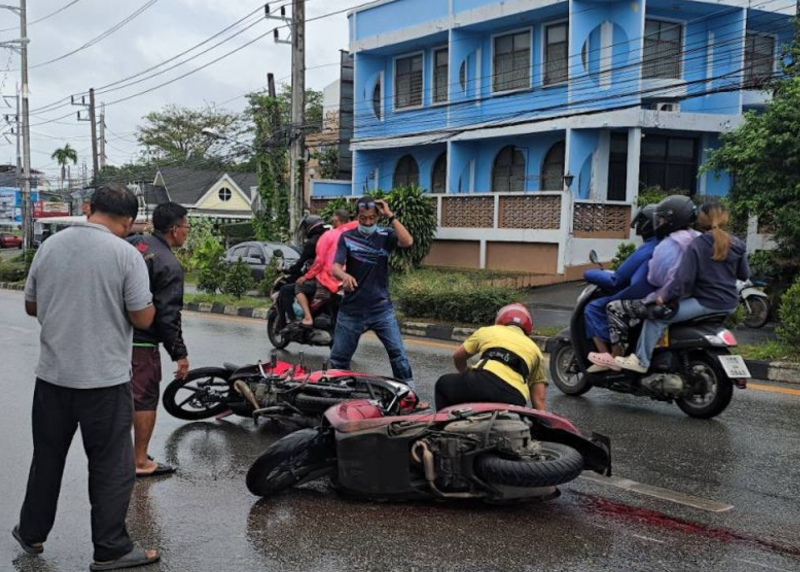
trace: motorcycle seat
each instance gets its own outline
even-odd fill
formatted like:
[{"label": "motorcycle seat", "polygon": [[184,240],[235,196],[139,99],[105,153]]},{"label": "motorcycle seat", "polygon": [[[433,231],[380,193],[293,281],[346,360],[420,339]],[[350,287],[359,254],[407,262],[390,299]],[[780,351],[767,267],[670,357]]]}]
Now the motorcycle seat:
[{"label": "motorcycle seat", "polygon": [[691,319],[680,323],[682,325],[712,324],[722,324],[726,321],[729,316],[729,312],[718,312],[706,315]]},{"label": "motorcycle seat", "polygon": [[239,369],[239,366],[235,364],[228,362],[224,362],[223,366],[226,370],[233,371]]}]

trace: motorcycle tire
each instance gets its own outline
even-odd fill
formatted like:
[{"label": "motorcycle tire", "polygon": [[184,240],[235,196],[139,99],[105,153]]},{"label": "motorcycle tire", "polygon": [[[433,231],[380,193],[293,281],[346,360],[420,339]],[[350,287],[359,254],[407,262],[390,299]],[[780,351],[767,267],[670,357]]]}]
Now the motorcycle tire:
[{"label": "motorcycle tire", "polygon": [[570,342],[560,341],[557,345],[550,358],[550,368],[551,378],[560,391],[567,395],[578,396],[585,394],[593,387],[584,373],[573,373],[568,370],[569,366],[576,367],[575,361],[574,348]]},{"label": "motorcycle tire", "polygon": [[299,393],[295,399],[295,404],[300,410],[309,411],[320,413],[325,411],[329,408],[342,402],[348,399],[333,397],[327,397],[303,393]]},{"label": "motorcycle tire", "polygon": [[288,346],[290,342],[280,333],[280,329],[284,326],[279,318],[277,310],[273,308],[269,311],[267,319],[267,332],[268,338],[273,347],[278,350],[283,349]]},{"label": "motorcycle tire", "polygon": [[508,459],[492,453],[485,454],[479,457],[476,462],[476,469],[479,476],[490,484],[518,487],[546,487],[559,485],[573,480],[579,476],[584,466],[584,459],[580,452],[566,445],[550,442],[540,441],[543,459]]},{"label": "motorcycle tire", "polygon": [[166,411],[176,418],[184,420],[200,420],[210,418],[227,411],[229,407],[227,399],[219,400],[215,402],[197,402],[193,405],[189,405],[193,395],[189,393],[186,398],[178,394],[183,390],[187,390],[195,395],[205,390],[196,386],[196,382],[210,379],[215,380],[214,385],[221,389],[223,382],[228,389],[227,393],[231,392],[228,381],[232,372],[226,369],[209,367],[190,370],[185,379],[174,379],[164,390],[162,401]]},{"label": "motorcycle tire", "polygon": [[759,296],[750,296],[742,305],[745,311],[745,315],[743,322],[748,328],[761,328],[768,322],[770,315],[770,306],[767,299]]},{"label": "motorcycle tire", "polygon": [[717,361],[715,357],[707,355],[695,355],[690,358],[689,367],[693,369],[701,367],[708,378],[707,382],[711,384],[710,391],[700,400],[698,396],[676,398],[676,403],[680,409],[690,417],[705,419],[713,418],[723,412],[731,401],[733,393],[733,384]]},{"label": "motorcycle tire", "polygon": [[254,495],[264,497],[272,496],[294,486],[327,475],[335,469],[335,444],[332,433],[314,428],[306,428],[294,432],[273,443],[251,466],[246,477],[247,488]]}]

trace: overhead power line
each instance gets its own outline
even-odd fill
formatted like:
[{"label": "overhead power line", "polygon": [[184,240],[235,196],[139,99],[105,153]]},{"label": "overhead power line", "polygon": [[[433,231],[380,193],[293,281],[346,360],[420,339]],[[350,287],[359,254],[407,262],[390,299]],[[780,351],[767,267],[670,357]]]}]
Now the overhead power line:
[{"label": "overhead power line", "polygon": [[[42,17],[27,23],[28,26],[41,22],[50,18],[62,12],[82,0],[73,0],[68,3],[60,8]],[[9,27],[11,28],[0,29],[0,32],[5,32],[15,30],[17,30],[17,27]]]}]

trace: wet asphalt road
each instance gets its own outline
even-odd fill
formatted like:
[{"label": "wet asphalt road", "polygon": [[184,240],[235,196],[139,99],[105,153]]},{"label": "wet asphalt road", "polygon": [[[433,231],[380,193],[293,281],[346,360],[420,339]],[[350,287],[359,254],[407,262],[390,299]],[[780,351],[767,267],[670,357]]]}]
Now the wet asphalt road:
[{"label": "wet asphalt road", "polygon": [[[266,502],[250,496],[244,485],[244,475],[251,462],[277,435],[242,419],[188,423],[161,414],[151,449],[156,458],[180,465],[179,474],[137,483],[129,515],[129,527],[136,541],[162,549],[162,563],[138,570],[200,572],[446,570],[470,571],[563,570],[719,571],[800,570],[800,487],[798,483],[800,392],[788,386],[767,386],[768,390],[737,391],[732,406],[716,421],[689,420],[675,407],[595,390],[580,398],[568,398],[549,388],[549,408],[572,419],[582,430],[602,432],[612,438],[616,476],[666,489],[665,497],[679,492],[733,507],[723,512],[711,512],[632,492],[584,477],[563,487],[561,498],[547,503],[504,508],[471,503],[367,503],[342,499],[324,483],[315,483]],[[91,552],[85,459],[77,438],[68,460],[57,521],[42,557],[25,556],[9,534],[19,511],[31,455],[29,415],[39,326],[23,314],[21,294],[0,291],[0,381],[6,405],[0,432],[4,462],[0,466],[3,509],[0,513],[0,571],[67,572],[87,569]],[[269,356],[262,322],[187,314],[184,323],[193,366],[214,366],[226,361],[245,363]],[[407,345],[423,398],[432,399],[432,386],[439,372],[450,370],[450,345],[410,339]],[[382,348],[368,337],[355,357],[354,368],[389,374]],[[318,365],[327,352],[309,349],[306,360]]]}]

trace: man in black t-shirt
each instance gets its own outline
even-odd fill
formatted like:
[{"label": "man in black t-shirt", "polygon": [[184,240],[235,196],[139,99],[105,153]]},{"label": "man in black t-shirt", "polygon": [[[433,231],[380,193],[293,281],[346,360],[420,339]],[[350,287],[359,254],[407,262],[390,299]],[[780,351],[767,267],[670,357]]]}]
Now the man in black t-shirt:
[{"label": "man in black t-shirt", "polygon": [[[413,243],[413,238],[405,227],[394,216],[385,201],[365,197],[356,202],[358,228],[344,233],[339,240],[332,271],[334,276],[342,281],[346,293],[339,310],[331,355],[331,366],[337,369],[349,369],[351,359],[357,348],[361,335],[368,330],[372,330],[384,345],[389,356],[394,377],[414,388],[413,378],[388,290],[388,259],[392,251],[398,248],[409,248]],[[379,217],[385,218],[392,227],[386,228],[377,226]]]}]

